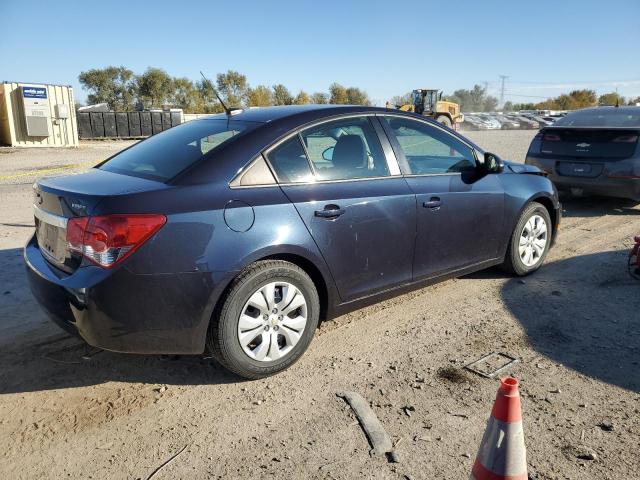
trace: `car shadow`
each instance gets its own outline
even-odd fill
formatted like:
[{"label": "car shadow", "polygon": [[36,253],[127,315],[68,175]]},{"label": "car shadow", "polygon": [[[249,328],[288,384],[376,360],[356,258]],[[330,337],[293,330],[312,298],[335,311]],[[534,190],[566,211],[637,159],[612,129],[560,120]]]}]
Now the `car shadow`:
[{"label": "car shadow", "polygon": [[174,356],[118,354],[93,348],[77,338],[69,335],[48,319],[31,294],[22,257],[22,249],[0,249],[0,394],[28,392],[89,386],[113,381],[168,385],[191,385],[240,383],[245,380],[230,373],[211,358],[203,356]]},{"label": "car shadow", "polygon": [[599,253],[577,256],[547,264],[525,280],[514,278],[505,283],[500,293],[507,308],[523,326],[529,343],[534,349],[552,360],[587,376],[640,393],[640,283],[630,277],[627,272],[627,251],[608,251]]},{"label": "car shadow", "polygon": [[640,203],[631,200],[606,197],[578,197],[567,195],[561,195],[560,199],[562,204],[564,217],[595,217],[609,215],[640,215]]}]

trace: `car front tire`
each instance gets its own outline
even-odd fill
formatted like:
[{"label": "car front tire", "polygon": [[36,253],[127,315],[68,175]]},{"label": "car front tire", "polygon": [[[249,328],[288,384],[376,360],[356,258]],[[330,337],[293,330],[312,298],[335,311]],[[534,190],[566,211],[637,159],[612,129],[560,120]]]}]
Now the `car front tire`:
[{"label": "car front tire", "polygon": [[527,275],[537,270],[544,261],[551,245],[552,231],[553,227],[549,213],[541,203],[531,202],[525,208],[521,215],[511,236],[502,268],[509,273],[521,276]]},{"label": "car front tire", "polygon": [[318,325],[320,306],[317,290],[313,282],[304,270],[292,263],[280,260],[264,260],[250,265],[233,280],[224,299],[211,320],[207,340],[207,348],[220,364],[240,376],[249,379],[263,378],[285,370],[299,359],[309,346]]}]

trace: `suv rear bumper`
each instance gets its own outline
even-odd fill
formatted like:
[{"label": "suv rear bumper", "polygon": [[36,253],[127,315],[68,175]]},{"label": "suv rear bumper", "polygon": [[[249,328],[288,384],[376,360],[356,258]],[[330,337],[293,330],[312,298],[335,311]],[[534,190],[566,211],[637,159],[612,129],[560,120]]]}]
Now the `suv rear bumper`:
[{"label": "suv rear bumper", "polygon": [[618,162],[615,166],[618,171],[613,171],[610,163],[606,164],[606,168],[604,173],[596,177],[583,177],[577,176],[559,175],[556,169],[556,164],[557,160],[553,159],[535,157],[528,154],[524,163],[537,166],[548,174],[548,178],[554,183],[559,190],[564,190],[579,189],[585,194],[632,199],[640,202],[640,178],[624,178],[625,175],[629,176],[629,172],[632,171],[631,166],[627,163]]},{"label": "suv rear bumper", "polygon": [[209,272],[197,272],[166,274],[134,274],[123,266],[110,271],[96,266],[84,266],[69,276],[56,269],[44,259],[34,236],[25,247],[24,252],[27,274],[33,295],[51,319],[66,331],[80,337],[90,345],[107,350],[128,353],[177,354],[198,354],[203,352],[210,317],[216,299],[212,297],[218,290],[215,275]]}]

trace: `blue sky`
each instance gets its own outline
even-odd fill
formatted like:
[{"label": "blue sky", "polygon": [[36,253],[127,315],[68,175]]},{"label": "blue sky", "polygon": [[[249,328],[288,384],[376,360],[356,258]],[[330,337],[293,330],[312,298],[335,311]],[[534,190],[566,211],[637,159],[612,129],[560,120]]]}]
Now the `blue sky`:
[{"label": "blue sky", "polygon": [[199,69],[210,75],[232,69],[245,73],[251,85],[284,83],[293,91],[326,91],[331,82],[364,88],[377,103],[417,87],[441,88],[447,92],[487,82],[490,92],[498,96],[499,74],[508,75],[506,100],[534,101],[577,88],[592,88],[601,93],[617,89],[623,96],[640,96],[640,0],[572,0],[558,1],[456,0],[443,2],[409,1],[183,1],[37,1],[0,0],[0,30],[2,37],[0,80],[70,84],[76,87],[76,97],[83,101],[86,95],[77,81],[79,71],[111,65],[125,65],[140,74],[148,65],[162,68],[172,75],[199,79]]}]

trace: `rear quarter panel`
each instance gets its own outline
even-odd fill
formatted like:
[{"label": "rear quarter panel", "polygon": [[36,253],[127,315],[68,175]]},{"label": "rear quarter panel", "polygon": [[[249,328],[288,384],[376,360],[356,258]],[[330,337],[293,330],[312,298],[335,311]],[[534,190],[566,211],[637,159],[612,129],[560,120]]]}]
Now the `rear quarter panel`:
[{"label": "rear quarter panel", "polygon": [[115,213],[162,213],[168,216],[166,225],[121,266],[136,275],[162,276],[173,275],[177,278],[186,273],[200,273],[208,288],[194,291],[197,296],[208,295],[197,300],[205,305],[198,317],[190,318],[195,338],[201,338],[203,348],[209,321],[217,303],[232,280],[246,266],[262,258],[280,255],[296,255],[315,265],[320,272],[326,285],[330,304],[336,299],[331,277],[323,258],[296,210],[278,186],[230,189],[227,185],[195,185],[173,187],[161,193],[151,192],[130,196],[119,196],[106,199],[98,206],[96,214]]}]

